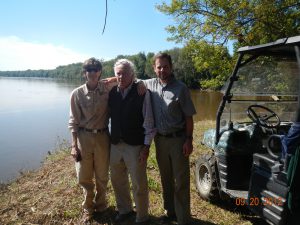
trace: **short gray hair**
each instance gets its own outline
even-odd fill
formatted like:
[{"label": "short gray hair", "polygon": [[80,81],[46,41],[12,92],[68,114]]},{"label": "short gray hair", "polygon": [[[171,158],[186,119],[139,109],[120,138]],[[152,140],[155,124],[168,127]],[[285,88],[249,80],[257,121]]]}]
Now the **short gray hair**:
[{"label": "short gray hair", "polygon": [[114,65],[114,72],[116,68],[120,66],[123,66],[129,69],[133,76],[134,78],[135,76],[135,67],[132,61],[131,61],[127,59],[119,59],[119,61],[118,59]]}]

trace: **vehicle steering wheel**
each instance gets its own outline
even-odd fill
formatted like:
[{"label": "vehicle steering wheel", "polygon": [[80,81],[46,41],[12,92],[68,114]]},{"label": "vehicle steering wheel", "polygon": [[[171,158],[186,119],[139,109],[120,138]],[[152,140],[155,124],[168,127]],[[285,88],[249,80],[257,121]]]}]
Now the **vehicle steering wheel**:
[{"label": "vehicle steering wheel", "polygon": [[[275,112],[268,108],[264,106],[260,105],[250,105],[247,110],[247,114],[250,119],[258,125],[262,127],[269,128],[276,128],[280,125],[280,121],[281,122],[279,117]],[[263,111],[258,114],[256,111],[256,109],[263,109]],[[270,121],[271,118],[275,118],[275,121]]]}]

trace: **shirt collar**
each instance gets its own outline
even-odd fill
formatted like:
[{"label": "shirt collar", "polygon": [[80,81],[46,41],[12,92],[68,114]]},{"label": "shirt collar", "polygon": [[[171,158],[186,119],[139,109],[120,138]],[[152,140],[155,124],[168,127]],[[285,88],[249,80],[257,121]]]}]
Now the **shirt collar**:
[{"label": "shirt collar", "polygon": [[98,82],[98,84],[95,90],[91,91],[89,90],[87,86],[87,82],[86,82],[83,87],[83,91],[86,96],[89,92],[94,92],[98,89],[100,89],[100,88],[99,85],[100,87],[100,82]]},{"label": "shirt collar", "polygon": [[125,98],[131,89],[134,82],[134,79],[131,84],[126,88],[124,89],[123,94],[121,91],[119,87],[118,85],[118,90],[122,95],[123,98]]},{"label": "shirt collar", "polygon": [[176,81],[176,79],[174,75],[175,74],[172,74],[168,83],[164,83],[160,82],[160,80],[158,77],[157,80],[162,87],[166,87],[166,86],[170,85]]}]

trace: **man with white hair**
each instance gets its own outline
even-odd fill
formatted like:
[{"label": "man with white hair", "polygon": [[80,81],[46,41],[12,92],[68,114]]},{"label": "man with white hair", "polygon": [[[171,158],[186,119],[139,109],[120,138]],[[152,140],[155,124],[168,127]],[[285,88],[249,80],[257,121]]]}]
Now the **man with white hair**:
[{"label": "man with white hair", "polygon": [[148,218],[149,199],[148,198],[148,188],[146,170],[146,166],[150,145],[152,140],[155,135],[154,121],[149,90],[142,96],[138,95],[134,72],[134,66],[132,62],[126,59],[119,59],[114,66],[114,71],[119,84],[110,91],[109,96],[108,105],[110,109],[111,123],[111,150],[110,157],[111,179],[116,198],[118,213],[115,219],[116,222],[121,222],[127,220],[133,213],[133,208],[130,194],[128,172],[131,178],[133,193],[136,209],[136,223],[139,224],[146,222]]}]

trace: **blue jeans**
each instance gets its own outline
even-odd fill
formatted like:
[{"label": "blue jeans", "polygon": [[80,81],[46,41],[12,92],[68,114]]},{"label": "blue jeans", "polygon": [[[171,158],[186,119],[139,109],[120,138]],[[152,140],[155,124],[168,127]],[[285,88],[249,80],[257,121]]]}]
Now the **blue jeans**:
[{"label": "blue jeans", "polygon": [[296,149],[300,144],[300,122],[294,122],[290,128],[287,135],[285,135],[281,137],[282,149],[282,157],[285,158],[286,154],[294,154]]}]

